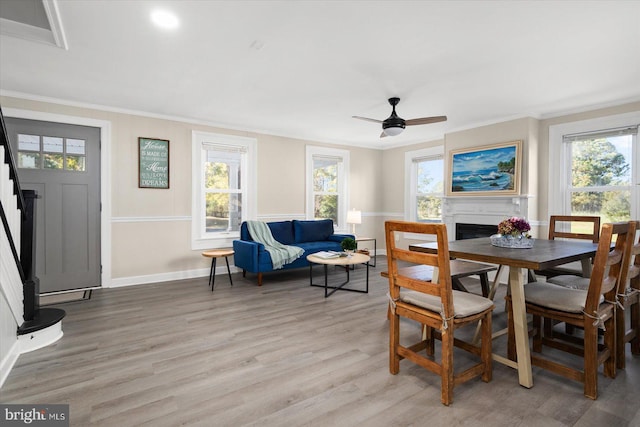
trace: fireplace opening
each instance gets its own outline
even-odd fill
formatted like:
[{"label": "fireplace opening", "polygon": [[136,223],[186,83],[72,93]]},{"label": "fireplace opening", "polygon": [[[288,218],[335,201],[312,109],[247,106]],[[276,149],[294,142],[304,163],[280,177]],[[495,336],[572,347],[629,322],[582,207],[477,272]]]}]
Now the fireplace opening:
[{"label": "fireplace opening", "polygon": [[456,229],[455,235],[457,240],[469,239],[483,237],[489,237],[492,235],[497,233],[497,225],[476,224],[460,223],[456,223]]}]

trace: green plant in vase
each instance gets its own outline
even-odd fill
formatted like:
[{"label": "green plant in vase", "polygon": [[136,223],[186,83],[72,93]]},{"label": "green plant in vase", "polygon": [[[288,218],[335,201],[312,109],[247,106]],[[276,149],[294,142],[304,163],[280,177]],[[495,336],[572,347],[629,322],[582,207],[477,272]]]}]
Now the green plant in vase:
[{"label": "green plant in vase", "polygon": [[341,243],[341,248],[348,254],[352,254],[357,248],[357,244],[355,240],[355,239],[348,237],[344,239],[343,239]]}]

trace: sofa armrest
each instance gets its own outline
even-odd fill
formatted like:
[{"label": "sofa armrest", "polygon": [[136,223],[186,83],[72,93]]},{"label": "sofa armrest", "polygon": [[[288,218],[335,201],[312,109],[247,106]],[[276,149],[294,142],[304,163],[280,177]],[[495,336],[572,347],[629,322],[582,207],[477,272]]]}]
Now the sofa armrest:
[{"label": "sofa armrest", "polygon": [[355,236],[350,234],[334,234],[330,236],[329,237],[327,240],[339,242],[343,242],[341,241],[349,237],[355,239]]},{"label": "sofa armrest", "polygon": [[235,266],[247,271],[255,273],[258,272],[258,254],[261,246],[264,246],[260,243],[251,241],[235,240],[233,241],[234,257],[234,262]]}]

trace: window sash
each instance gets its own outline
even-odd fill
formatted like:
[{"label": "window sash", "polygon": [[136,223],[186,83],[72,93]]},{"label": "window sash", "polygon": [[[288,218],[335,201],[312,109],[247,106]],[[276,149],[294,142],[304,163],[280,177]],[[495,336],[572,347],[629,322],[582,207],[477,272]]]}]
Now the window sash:
[{"label": "window sash", "polygon": [[[253,138],[235,136],[196,131],[192,131],[192,163],[193,167],[192,182],[192,249],[206,249],[232,246],[232,240],[240,237],[239,227],[242,221],[255,218],[256,189],[257,181],[255,165],[256,161],[257,141]],[[206,188],[207,165],[211,163],[224,163],[233,169],[228,172],[236,176],[226,176],[227,182],[218,183],[219,187],[236,186],[236,180],[238,188]],[[210,208],[217,212],[219,207],[222,212],[228,212],[228,218],[218,219],[207,218],[207,201]],[[211,198],[215,195],[225,195],[222,199]],[[229,221],[227,228],[223,231],[225,221]],[[225,199],[228,199],[229,206],[225,208]],[[211,227],[207,230],[207,221]],[[212,200],[216,200],[211,206]]]},{"label": "window sash", "polygon": [[[349,208],[349,192],[348,188],[349,174],[349,151],[335,148],[312,146],[308,145],[306,149],[306,219],[316,219],[316,201],[320,198],[336,198],[336,211],[331,213],[331,217],[334,221],[334,227],[336,230],[347,231],[346,217],[346,213]],[[336,187],[324,187],[318,190],[316,186],[315,174],[318,169],[318,167],[327,166],[335,167],[335,174],[331,181]]]}]

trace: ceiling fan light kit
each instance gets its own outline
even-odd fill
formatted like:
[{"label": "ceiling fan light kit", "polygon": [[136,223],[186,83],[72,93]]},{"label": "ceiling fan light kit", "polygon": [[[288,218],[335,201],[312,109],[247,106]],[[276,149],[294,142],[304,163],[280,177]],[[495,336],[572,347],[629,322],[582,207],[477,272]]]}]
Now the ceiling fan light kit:
[{"label": "ceiling fan light kit", "polygon": [[397,126],[383,128],[383,131],[386,136],[396,136],[402,133],[405,127],[404,125],[395,127]]},{"label": "ceiling fan light kit", "polygon": [[388,99],[389,104],[392,106],[392,113],[388,118],[382,121],[380,120],[357,116],[353,116],[353,118],[372,122],[381,123],[383,131],[380,137],[382,138],[388,136],[396,136],[402,133],[406,126],[429,124],[448,120],[446,116],[438,116],[418,118],[416,119],[405,120],[401,118],[396,114],[395,107],[401,99],[397,97],[393,97]]}]

